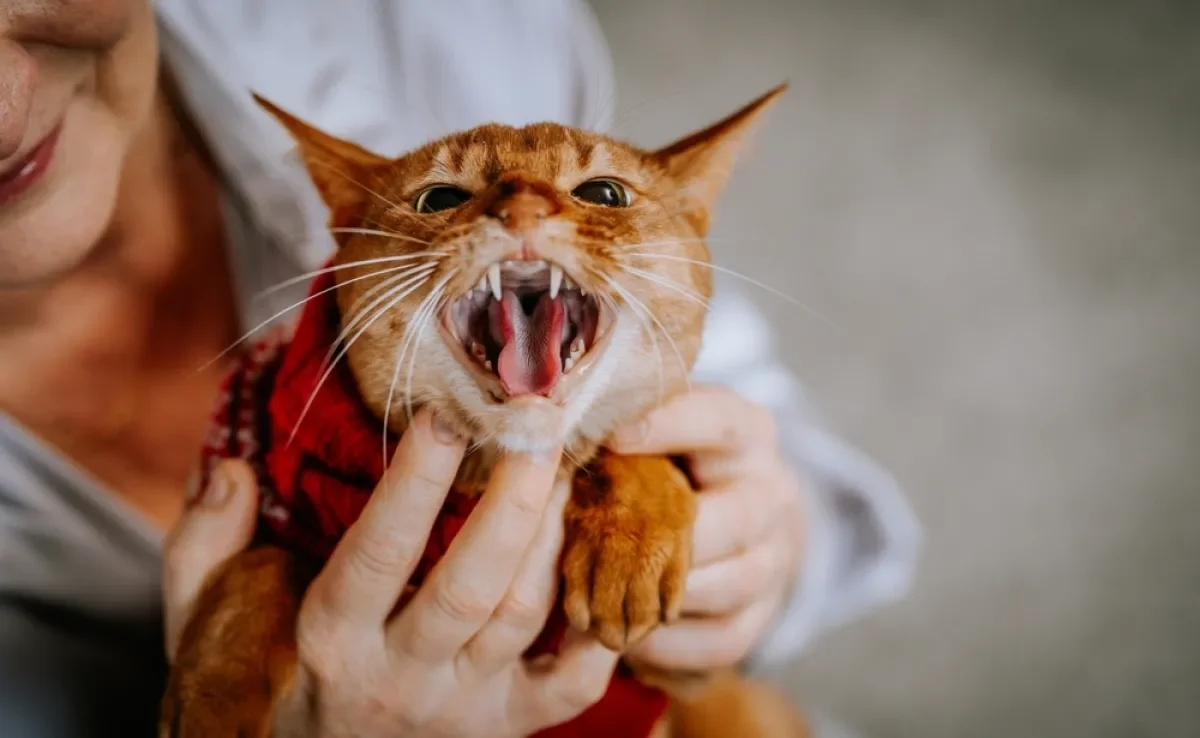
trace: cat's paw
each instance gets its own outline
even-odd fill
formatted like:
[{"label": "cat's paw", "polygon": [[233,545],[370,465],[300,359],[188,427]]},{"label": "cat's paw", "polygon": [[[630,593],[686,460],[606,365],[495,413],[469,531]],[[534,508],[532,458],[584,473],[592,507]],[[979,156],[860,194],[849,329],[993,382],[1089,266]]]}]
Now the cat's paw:
[{"label": "cat's paw", "polygon": [[169,689],[163,700],[158,738],[267,738],[271,733],[268,718],[270,714],[270,700],[258,699],[243,692],[234,699],[222,697],[229,689],[229,685],[217,683],[204,684],[192,679],[185,687]]},{"label": "cat's paw", "polygon": [[297,570],[291,553],[269,546],[258,546],[232,557],[216,574],[197,600],[195,613],[182,634],[160,707],[159,738],[266,738],[271,735],[274,700],[289,688],[295,671],[295,647],[292,633],[298,607]]},{"label": "cat's paw", "polygon": [[679,618],[691,551],[691,526],[694,515],[693,493],[682,474],[665,459],[607,457],[586,476],[577,478],[573,503],[568,509],[563,564],[564,606],[569,623],[579,631],[592,633],[607,647],[620,652],[641,640],[659,625]]}]

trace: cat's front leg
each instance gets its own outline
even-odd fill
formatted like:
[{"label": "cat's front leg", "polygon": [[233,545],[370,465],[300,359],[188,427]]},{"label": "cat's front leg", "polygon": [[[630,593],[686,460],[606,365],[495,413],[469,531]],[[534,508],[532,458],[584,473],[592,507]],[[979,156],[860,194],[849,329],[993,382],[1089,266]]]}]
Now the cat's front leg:
[{"label": "cat's front leg", "polygon": [[575,477],[571,499],[565,514],[565,541],[563,561],[564,605],[569,622],[578,630],[592,633],[607,647],[620,652],[642,639],[658,625],[678,619],[682,605],[685,580],[690,564],[692,529],[696,512],[696,497],[685,475],[665,456],[620,456],[604,451]]},{"label": "cat's front leg", "polygon": [[181,636],[162,703],[159,738],[264,738],[270,735],[272,712],[276,698],[290,687],[296,664],[295,625],[301,594],[309,578],[292,554],[276,547],[258,546],[237,555],[217,571],[199,599],[195,612]]}]

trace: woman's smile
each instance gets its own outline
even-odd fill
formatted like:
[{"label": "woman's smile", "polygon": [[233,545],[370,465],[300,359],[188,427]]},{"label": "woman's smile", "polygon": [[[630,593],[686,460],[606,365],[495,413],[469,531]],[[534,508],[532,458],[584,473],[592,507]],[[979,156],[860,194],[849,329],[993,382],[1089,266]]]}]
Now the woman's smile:
[{"label": "woman's smile", "polygon": [[0,208],[17,199],[40,181],[49,168],[54,156],[62,128],[61,122],[32,149],[21,156],[0,173]]}]

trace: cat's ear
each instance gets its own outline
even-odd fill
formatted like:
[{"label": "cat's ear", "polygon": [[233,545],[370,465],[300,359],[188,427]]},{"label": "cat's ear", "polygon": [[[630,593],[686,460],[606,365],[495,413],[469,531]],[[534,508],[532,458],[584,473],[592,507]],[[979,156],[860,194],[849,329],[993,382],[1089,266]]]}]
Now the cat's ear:
[{"label": "cat's ear", "polygon": [[706,210],[712,207],[725,184],[736,160],[744,148],[761,117],[788,90],[786,82],[769,91],[731,115],[699,131],[693,133],[655,152],[652,156],[684,190],[683,195],[696,199]]},{"label": "cat's ear", "polygon": [[387,159],[371,152],[354,143],[337,138],[315,128],[257,94],[253,94],[255,101],[284,126],[295,141],[302,160],[311,178],[331,212],[331,224],[337,226],[357,221],[364,217],[374,173],[388,163]]}]

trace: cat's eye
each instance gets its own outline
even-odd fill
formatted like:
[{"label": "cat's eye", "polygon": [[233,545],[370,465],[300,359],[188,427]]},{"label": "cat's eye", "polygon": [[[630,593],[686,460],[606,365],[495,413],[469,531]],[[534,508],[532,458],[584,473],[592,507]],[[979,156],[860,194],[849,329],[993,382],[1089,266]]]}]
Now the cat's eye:
[{"label": "cat's eye", "polygon": [[593,204],[609,207],[628,207],[632,199],[628,188],[618,182],[607,179],[593,179],[580,185],[571,193],[575,198]]},{"label": "cat's eye", "polygon": [[456,187],[445,185],[436,185],[427,188],[418,195],[413,206],[417,213],[434,213],[452,209],[471,199],[471,193]]}]

